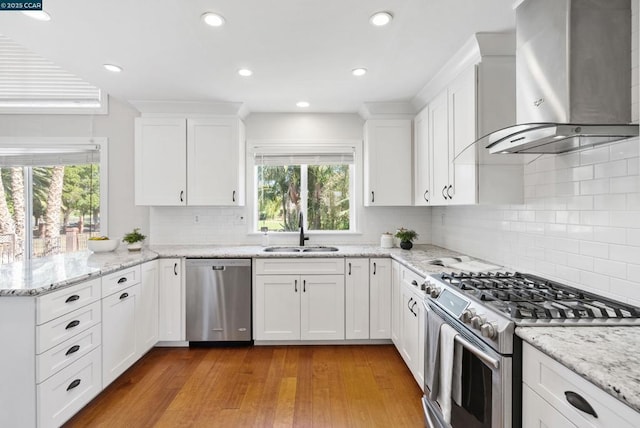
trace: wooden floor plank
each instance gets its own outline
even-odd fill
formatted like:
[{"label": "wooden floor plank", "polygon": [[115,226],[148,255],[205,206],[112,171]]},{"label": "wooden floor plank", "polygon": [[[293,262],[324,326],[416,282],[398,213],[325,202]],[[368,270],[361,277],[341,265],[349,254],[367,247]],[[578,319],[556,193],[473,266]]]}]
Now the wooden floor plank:
[{"label": "wooden floor plank", "polygon": [[422,393],[400,356],[392,345],[314,346],[262,346],[231,348],[155,348],[115,381],[64,426],[67,427],[353,427],[424,427],[424,422],[420,400]]}]

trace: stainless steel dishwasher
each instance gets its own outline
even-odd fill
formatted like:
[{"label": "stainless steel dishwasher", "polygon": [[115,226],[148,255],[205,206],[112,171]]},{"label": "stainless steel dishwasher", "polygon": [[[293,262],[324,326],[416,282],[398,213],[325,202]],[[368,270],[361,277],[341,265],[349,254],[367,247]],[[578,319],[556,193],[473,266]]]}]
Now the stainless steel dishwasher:
[{"label": "stainless steel dishwasher", "polygon": [[186,339],[190,342],[252,342],[252,337],[252,290],[251,259],[186,259]]}]

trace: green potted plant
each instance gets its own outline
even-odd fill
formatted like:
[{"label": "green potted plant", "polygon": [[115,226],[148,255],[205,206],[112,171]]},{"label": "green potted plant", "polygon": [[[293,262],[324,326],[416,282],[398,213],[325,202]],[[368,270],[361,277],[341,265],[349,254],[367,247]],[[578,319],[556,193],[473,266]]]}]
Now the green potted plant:
[{"label": "green potted plant", "polygon": [[129,251],[137,251],[141,250],[142,246],[142,242],[147,237],[141,233],[139,228],[134,228],[132,232],[125,234],[122,241],[128,243],[127,247]]},{"label": "green potted plant", "polygon": [[400,247],[405,250],[409,250],[413,247],[412,241],[418,237],[418,234],[413,230],[401,228],[396,231],[395,237],[400,240]]}]

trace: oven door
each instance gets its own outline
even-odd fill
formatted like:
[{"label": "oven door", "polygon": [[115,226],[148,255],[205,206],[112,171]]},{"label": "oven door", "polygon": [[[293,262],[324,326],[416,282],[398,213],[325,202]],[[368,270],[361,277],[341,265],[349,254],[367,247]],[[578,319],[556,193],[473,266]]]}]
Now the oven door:
[{"label": "oven door", "polygon": [[[452,380],[451,408],[450,421],[446,421],[436,398],[430,396],[430,388],[425,384],[423,405],[427,427],[435,428],[512,428],[511,397],[511,381],[512,361],[511,357],[501,355],[467,331],[463,324],[438,306],[429,296],[424,303],[427,312],[424,318],[426,323],[440,319],[453,328],[457,334],[455,338],[454,366]],[[426,339],[425,344],[425,371],[429,370],[429,361],[433,361],[433,348]],[[429,331],[428,325],[425,325],[425,332]]]}]

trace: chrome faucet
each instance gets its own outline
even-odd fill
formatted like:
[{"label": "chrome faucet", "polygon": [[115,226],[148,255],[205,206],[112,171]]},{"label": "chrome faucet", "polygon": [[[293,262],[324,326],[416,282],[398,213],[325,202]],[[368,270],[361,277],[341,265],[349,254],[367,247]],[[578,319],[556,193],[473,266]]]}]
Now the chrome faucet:
[{"label": "chrome faucet", "polygon": [[306,240],[309,240],[309,237],[306,237],[304,234],[303,218],[303,214],[304,213],[300,212],[299,217],[299,227],[300,231],[299,246],[304,246]]}]

